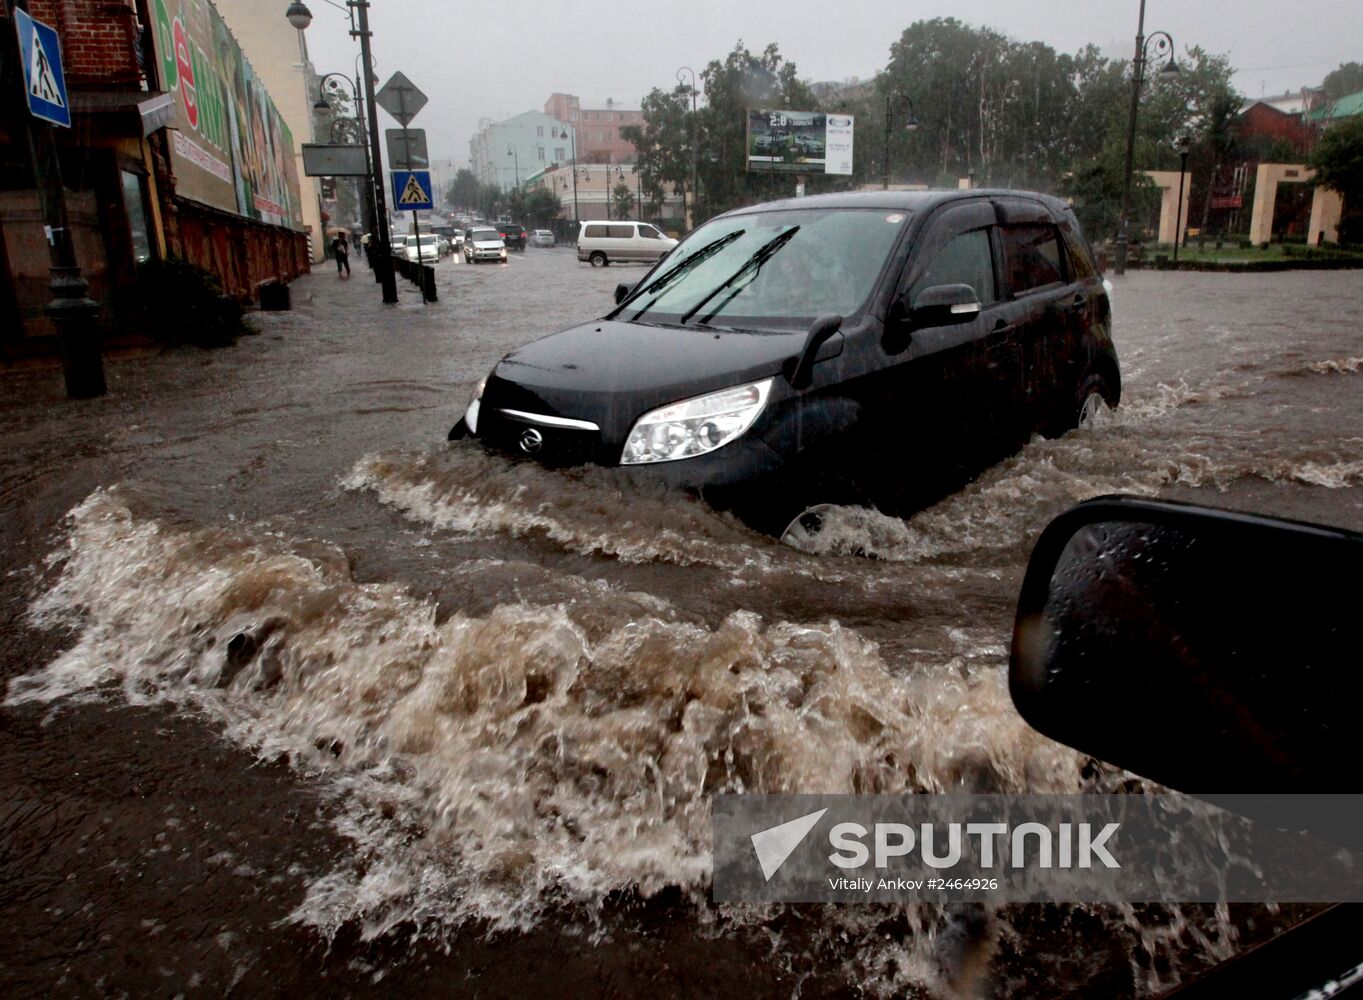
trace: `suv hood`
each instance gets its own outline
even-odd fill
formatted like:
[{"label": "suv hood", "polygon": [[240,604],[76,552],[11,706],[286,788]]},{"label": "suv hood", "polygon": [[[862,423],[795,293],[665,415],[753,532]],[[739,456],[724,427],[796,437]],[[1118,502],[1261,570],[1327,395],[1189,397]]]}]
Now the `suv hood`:
[{"label": "suv hood", "polygon": [[639,414],[667,403],[778,374],[783,364],[800,352],[806,337],[805,331],[773,332],[728,331],[698,327],[680,328],[601,320],[558,332],[516,350],[497,364],[484,390],[484,405],[592,421],[598,425],[607,441],[622,440]]}]

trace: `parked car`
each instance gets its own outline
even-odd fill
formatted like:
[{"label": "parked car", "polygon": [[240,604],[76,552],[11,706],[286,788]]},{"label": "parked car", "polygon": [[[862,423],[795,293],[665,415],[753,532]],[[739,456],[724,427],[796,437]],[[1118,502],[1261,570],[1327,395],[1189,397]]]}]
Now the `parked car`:
[{"label": "parked car", "polygon": [[536,229],[531,235],[531,240],[532,244],[538,247],[552,247],[556,246],[556,239],[552,231],[543,229]]},{"label": "parked car", "polygon": [[508,222],[498,222],[497,229],[502,239],[508,249],[515,249],[522,252],[526,249],[527,236],[525,228],[521,225]]},{"label": "parked car", "polygon": [[649,223],[620,221],[616,222],[582,222],[578,242],[578,259],[596,266],[608,266],[613,262],[657,262],[678,244]]},{"label": "parked car", "polygon": [[402,251],[403,256],[408,260],[413,262],[434,263],[438,261],[441,255],[440,242],[441,238],[437,235],[424,233],[419,236],[408,236]]},{"label": "parked car", "polygon": [[498,230],[490,227],[473,227],[466,231],[463,247],[464,260],[469,263],[480,263],[486,260],[505,262],[507,258],[507,249]]},{"label": "parked car", "polygon": [[552,465],[592,463],[621,467],[629,477],[683,486],[767,532],[817,531],[821,504],[872,504],[893,514],[922,505],[1027,441],[1035,430],[1056,435],[1120,401],[1121,384],[1106,288],[1072,211],[1059,199],[1011,191],[834,193],[730,211],[699,228],[636,285],[617,287],[617,307],[602,318],[532,342],[505,357],[482,383],[450,437],[472,433],[492,448]]}]

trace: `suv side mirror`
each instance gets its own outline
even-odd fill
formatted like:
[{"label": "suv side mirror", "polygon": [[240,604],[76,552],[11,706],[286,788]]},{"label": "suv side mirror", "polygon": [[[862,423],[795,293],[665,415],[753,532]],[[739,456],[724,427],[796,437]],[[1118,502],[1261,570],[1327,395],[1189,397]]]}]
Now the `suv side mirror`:
[{"label": "suv side mirror", "polygon": [[[1188,505],[1124,497],[1105,497],[1079,504],[1046,527],[1033,551],[1019,600],[1010,662],[1009,687],[1018,712],[1038,731],[1069,746],[1178,790],[1217,801],[1218,794],[1363,793],[1357,758],[1363,680],[1355,628],[1363,557],[1363,535],[1327,527]],[[1363,830],[1341,809],[1333,816],[1299,817],[1300,826],[1336,843],[1363,847]]]},{"label": "suv side mirror", "polygon": [[614,294],[614,301],[617,306],[626,299],[633,291],[638,283],[620,283],[615,287]]},{"label": "suv side mirror", "polygon": [[919,292],[910,308],[906,308],[905,313],[914,327],[929,327],[968,322],[981,312],[982,306],[975,291],[970,285],[961,283],[931,286]]}]

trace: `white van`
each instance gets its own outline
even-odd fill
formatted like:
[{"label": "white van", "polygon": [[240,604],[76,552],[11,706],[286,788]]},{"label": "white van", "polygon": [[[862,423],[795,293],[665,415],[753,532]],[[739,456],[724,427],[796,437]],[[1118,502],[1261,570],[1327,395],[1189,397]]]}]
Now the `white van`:
[{"label": "white van", "polygon": [[589,222],[583,221],[581,225],[578,242],[578,260],[590,262],[594,267],[607,266],[613,262],[655,262],[676,246],[677,241],[668,237],[649,223],[627,221]]}]

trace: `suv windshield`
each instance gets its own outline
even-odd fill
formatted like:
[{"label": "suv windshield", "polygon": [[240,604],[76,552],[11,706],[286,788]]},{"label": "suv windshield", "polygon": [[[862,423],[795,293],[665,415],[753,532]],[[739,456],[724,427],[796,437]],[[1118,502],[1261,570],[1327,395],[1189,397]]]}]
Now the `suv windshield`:
[{"label": "suv windshield", "polygon": [[833,313],[849,316],[862,309],[910,213],[903,210],[871,209],[798,209],[730,216],[703,226],[670,253],[667,262],[618,313],[621,319],[658,323],[706,322],[715,325],[785,328],[805,325],[816,316]]},{"label": "suv windshield", "polygon": [[500,233],[495,230],[487,229],[476,229],[471,231],[469,238],[474,241],[493,241],[502,239]]}]

